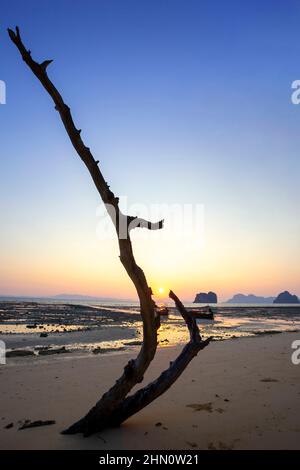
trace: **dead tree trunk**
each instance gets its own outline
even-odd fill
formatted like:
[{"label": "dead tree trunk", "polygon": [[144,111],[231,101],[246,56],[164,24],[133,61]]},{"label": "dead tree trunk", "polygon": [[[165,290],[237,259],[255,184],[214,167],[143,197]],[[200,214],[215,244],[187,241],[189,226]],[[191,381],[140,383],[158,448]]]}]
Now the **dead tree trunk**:
[{"label": "dead tree trunk", "polygon": [[47,68],[53,60],[46,60],[40,63],[33,60],[31,56],[31,51],[26,49],[21,38],[19,29],[17,26],[15,31],[8,29],[9,36],[18,49],[25,62],[51,97],[59,114],[71,142],[74,148],[86,166],[114,224],[119,242],[120,259],[138,294],[143,325],[143,343],[137,358],[128,362],[121,377],[115,383],[99,400],[86,416],[64,431],[65,434],[78,433],[89,435],[107,427],[119,424],[154,400],[170,387],[183,371],[191,360],[209,341],[202,341],[195,320],[190,317],[179,300],[174,293],[170,292],[170,297],[174,300],[186,323],[190,333],[190,341],[170,367],[160,375],[158,379],[133,395],[126,398],[131,389],[138,383],[140,383],[156,352],[157,344],[157,331],[160,325],[160,318],[156,311],[156,307],[152,297],[152,293],[143,271],[136,263],[134,258],[130,236],[130,231],[135,228],[146,228],[154,230],[163,228],[163,219],[155,224],[139,218],[123,214],[119,207],[119,200],[110,189],[99,168],[99,161],[95,160],[89,148],[85,146],[81,136],[81,130],[76,128],[72,116],[70,109],[63,99],[61,95],[47,75]]}]

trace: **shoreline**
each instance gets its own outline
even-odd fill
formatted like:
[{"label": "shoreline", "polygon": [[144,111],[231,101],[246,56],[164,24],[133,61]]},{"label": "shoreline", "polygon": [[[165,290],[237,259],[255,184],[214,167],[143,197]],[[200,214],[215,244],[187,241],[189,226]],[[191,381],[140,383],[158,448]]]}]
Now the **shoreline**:
[{"label": "shoreline", "polygon": [[[132,417],[119,428],[106,431],[85,439],[80,436],[61,436],[60,431],[87,412],[120,374],[127,361],[137,351],[83,357],[69,356],[67,361],[52,356],[51,360],[31,361],[21,358],[8,367],[0,366],[1,383],[0,424],[0,449],[97,449],[101,450],[120,449],[232,449],[300,449],[300,412],[299,408],[300,390],[300,367],[291,363],[292,341],[300,339],[300,333],[280,334],[213,342],[194,359],[184,373],[169,391],[139,413]],[[180,346],[160,348],[145,377],[145,383],[156,377],[181,350]],[[18,431],[21,421],[27,420],[56,420],[55,425]],[[11,422],[13,427],[4,429]],[[162,426],[155,426],[160,421]]]},{"label": "shoreline", "polygon": [[[142,344],[142,337],[133,335],[132,331],[135,329],[130,327],[122,339],[115,340],[115,344],[112,348],[108,343],[107,347],[93,347],[96,346],[85,339],[86,344],[86,349],[82,348],[69,348],[64,346],[65,341],[57,342],[53,348],[53,344],[48,346],[22,347],[7,349],[6,366],[17,365],[20,360],[26,363],[32,361],[37,361],[57,359],[84,358],[93,357],[95,354],[98,355],[112,356],[122,354],[137,354]],[[287,331],[279,331],[273,330],[253,333],[248,336],[236,336],[220,338],[212,338],[210,342],[223,342],[248,339],[253,339],[260,337],[287,334],[300,334],[300,328]],[[164,340],[159,340],[158,346],[158,350],[169,348],[179,348],[184,346],[188,340],[186,341],[181,341],[175,344],[170,344]],[[17,333],[9,333],[6,335],[21,335]],[[80,330],[74,333],[82,333]],[[2,341],[5,335],[1,335]],[[114,340],[110,335],[110,341]],[[64,334],[71,334],[69,332]]]},{"label": "shoreline", "polygon": [[[22,356],[34,359],[42,355],[110,354],[120,350],[131,351],[134,345],[141,345],[142,333],[142,323],[139,313],[131,307],[124,306],[125,310],[106,306],[91,306],[75,304],[43,304],[23,302],[13,302],[9,303],[1,302],[0,307],[0,340],[5,341],[7,356],[10,360],[14,356]],[[217,341],[240,337],[253,337],[287,331],[300,331],[300,316],[295,308],[292,315],[289,309],[271,309],[248,307],[245,312],[243,308],[232,309],[225,314],[215,314],[214,319],[197,321],[203,338],[212,337]],[[159,331],[159,343],[164,346],[174,346],[186,343],[188,339],[188,331],[179,313],[173,308],[169,313],[168,317],[162,319]]]},{"label": "shoreline", "polygon": [[[55,358],[59,360],[74,358],[87,358],[96,355],[112,356],[122,354],[137,354],[142,344],[142,338],[141,333],[136,330],[134,334],[134,328],[128,328],[125,332],[121,339],[114,339],[112,334],[109,335],[109,340],[106,347],[96,347],[94,343],[90,343],[86,337],[84,341],[87,345],[83,348],[65,347],[65,342],[63,338],[54,345],[53,344],[36,346],[22,346],[15,348],[8,348],[6,354],[6,365],[11,366],[18,365],[20,360],[29,364],[33,361],[50,361]],[[253,333],[247,336],[235,336],[220,338],[216,338],[212,337],[211,342],[223,342],[248,339],[253,339],[260,337],[287,334],[300,334],[300,329],[292,329],[294,330],[280,331],[273,330]],[[184,346],[188,340],[186,336],[186,341],[182,340],[170,345],[167,339],[159,339],[157,350],[169,348],[179,348]],[[12,335],[25,336],[18,333],[7,333],[8,336]],[[75,331],[74,333],[81,334],[86,331]],[[0,336],[1,340],[5,339],[6,334]],[[114,341],[114,347],[110,347],[111,341]],[[72,332],[67,332],[63,334],[72,334]],[[96,333],[98,328],[95,328]],[[203,339],[207,338],[204,335]],[[117,327],[116,330],[121,329]]]}]

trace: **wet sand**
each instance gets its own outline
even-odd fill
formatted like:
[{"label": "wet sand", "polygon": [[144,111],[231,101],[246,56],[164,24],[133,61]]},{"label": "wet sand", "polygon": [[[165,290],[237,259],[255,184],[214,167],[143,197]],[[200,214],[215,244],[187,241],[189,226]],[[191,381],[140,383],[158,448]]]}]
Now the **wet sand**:
[{"label": "wet sand", "polygon": [[[7,365],[0,366],[0,449],[229,449],[300,449],[300,365],[293,365],[291,361],[291,342],[300,338],[300,333],[283,333],[281,334],[238,339],[212,343],[195,358],[182,376],[168,392],[142,411],[131,418],[119,428],[105,431],[89,438],[78,436],[62,436],[59,432],[84,414],[116,379],[129,358],[133,356],[133,351],[115,354],[79,357],[71,355],[47,358],[9,358]],[[159,348],[157,356],[145,377],[145,381],[153,380],[169,363],[182,347]],[[56,420],[54,425],[18,431],[21,423],[27,420]],[[5,429],[11,422],[13,427]]]},{"label": "wet sand", "polygon": [[[0,340],[5,342],[7,351],[10,356],[14,355],[31,354],[33,360],[43,350],[48,349],[50,354],[54,354],[62,349],[69,354],[93,354],[94,351],[109,352],[113,349],[131,349],[130,340],[136,343],[140,343],[142,332],[142,324],[138,306],[132,305],[83,305],[83,304],[12,301],[10,302],[0,302]],[[300,331],[300,315],[298,307],[281,306],[277,307],[253,306],[244,307],[230,306],[224,307],[218,306],[213,320],[198,319],[199,325],[203,338],[212,337],[216,340],[225,340],[238,337],[246,337],[285,331]],[[161,318],[161,326],[159,330],[159,342],[165,346],[175,346],[188,341],[188,332],[181,317],[175,308],[169,308],[169,316]]]}]

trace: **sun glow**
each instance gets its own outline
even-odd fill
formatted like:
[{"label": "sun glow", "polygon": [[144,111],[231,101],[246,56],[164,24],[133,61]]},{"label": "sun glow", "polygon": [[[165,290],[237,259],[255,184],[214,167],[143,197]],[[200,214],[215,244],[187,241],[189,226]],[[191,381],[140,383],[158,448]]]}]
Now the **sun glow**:
[{"label": "sun glow", "polygon": [[158,293],[161,295],[165,293],[165,289],[163,287],[159,287],[158,289]]}]

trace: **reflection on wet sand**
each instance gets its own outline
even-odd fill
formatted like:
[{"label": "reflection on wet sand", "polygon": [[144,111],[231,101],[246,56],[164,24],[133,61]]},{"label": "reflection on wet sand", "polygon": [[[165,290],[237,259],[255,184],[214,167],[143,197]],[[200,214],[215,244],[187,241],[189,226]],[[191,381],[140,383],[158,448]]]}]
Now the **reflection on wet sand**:
[{"label": "reflection on wet sand", "polygon": [[[49,354],[60,352],[92,353],[97,354],[123,351],[140,345],[142,340],[142,324],[140,320],[138,305],[98,305],[26,302],[0,302],[0,339],[5,341],[8,351],[21,349],[33,351],[35,355],[40,355],[39,351],[50,351]],[[222,307],[214,307],[214,320],[197,319],[203,338],[211,336],[216,340],[222,340],[266,334],[300,330],[300,309],[288,307]],[[158,333],[159,347],[165,347],[187,342],[189,338],[187,330],[182,319],[175,308],[169,308],[169,316],[161,318],[161,326]]]}]

